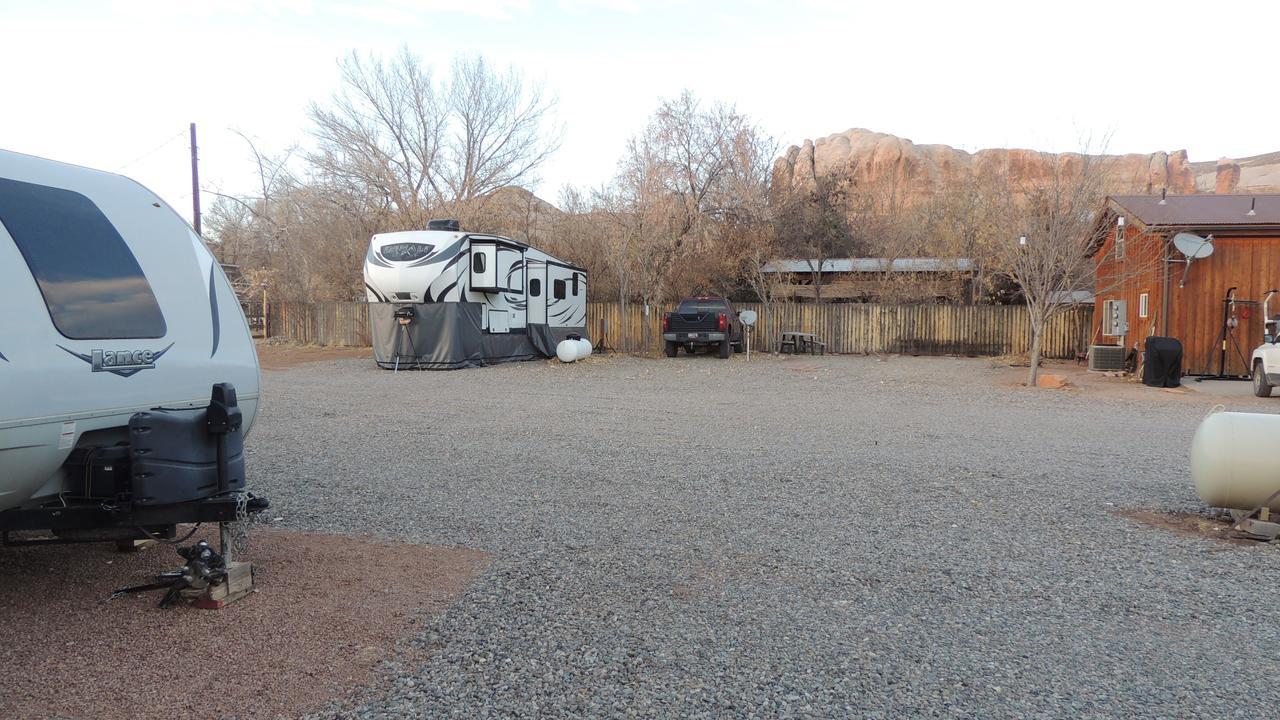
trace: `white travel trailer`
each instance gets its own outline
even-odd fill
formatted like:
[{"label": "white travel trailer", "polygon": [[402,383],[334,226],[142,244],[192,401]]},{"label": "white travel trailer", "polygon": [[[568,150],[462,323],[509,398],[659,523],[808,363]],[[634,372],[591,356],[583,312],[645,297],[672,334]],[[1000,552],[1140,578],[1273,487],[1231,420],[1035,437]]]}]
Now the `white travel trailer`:
[{"label": "white travel trailer", "polygon": [[556,344],[571,336],[586,337],[586,271],[525,244],[504,237],[459,231],[457,221],[430,221],[428,230],[375,234],[370,243],[364,271],[375,360],[383,368],[452,369],[555,356]]},{"label": "white travel trailer", "polygon": [[64,539],[122,539],[172,531],[175,523],[232,520],[245,508],[242,439],[252,423],[258,404],[259,372],[255,348],[237,298],[211,253],[185,222],[157,196],[127,177],[0,150],[0,371],[0,531],[7,542],[13,530],[52,530]]}]

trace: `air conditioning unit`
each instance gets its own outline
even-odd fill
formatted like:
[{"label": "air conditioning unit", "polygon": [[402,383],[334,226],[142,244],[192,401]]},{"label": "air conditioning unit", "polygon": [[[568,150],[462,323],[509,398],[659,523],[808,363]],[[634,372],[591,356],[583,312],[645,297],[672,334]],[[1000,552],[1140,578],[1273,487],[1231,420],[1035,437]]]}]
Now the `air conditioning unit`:
[{"label": "air conditioning unit", "polygon": [[1114,345],[1094,345],[1090,348],[1088,368],[1091,371],[1117,371],[1125,369],[1126,347]]}]

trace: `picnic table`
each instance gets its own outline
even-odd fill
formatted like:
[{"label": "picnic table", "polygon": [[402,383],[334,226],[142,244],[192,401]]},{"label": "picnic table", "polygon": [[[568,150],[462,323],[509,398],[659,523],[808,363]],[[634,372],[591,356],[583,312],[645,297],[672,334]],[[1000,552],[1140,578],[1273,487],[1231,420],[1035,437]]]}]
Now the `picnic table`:
[{"label": "picnic table", "polygon": [[817,339],[816,335],[809,333],[789,331],[781,333],[781,338],[777,346],[779,352],[789,352],[795,354],[806,352],[810,354],[820,353],[825,355],[825,343]]}]

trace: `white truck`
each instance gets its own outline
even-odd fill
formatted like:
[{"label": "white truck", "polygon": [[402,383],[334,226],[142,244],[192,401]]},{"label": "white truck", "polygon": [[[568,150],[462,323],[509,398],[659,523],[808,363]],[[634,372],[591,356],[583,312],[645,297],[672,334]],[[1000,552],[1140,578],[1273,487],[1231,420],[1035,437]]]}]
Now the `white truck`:
[{"label": "white truck", "polygon": [[1273,317],[1268,313],[1268,302],[1278,290],[1271,290],[1265,295],[1262,305],[1265,327],[1263,343],[1254,349],[1250,362],[1253,390],[1256,397],[1270,397],[1273,387],[1280,386],[1280,326],[1280,315]]}]

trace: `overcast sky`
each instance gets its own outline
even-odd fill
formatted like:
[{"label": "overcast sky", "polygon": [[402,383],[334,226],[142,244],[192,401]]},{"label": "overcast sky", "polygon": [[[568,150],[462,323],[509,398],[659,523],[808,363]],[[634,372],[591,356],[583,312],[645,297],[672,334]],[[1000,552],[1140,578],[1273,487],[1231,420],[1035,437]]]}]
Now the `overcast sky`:
[{"label": "overcast sky", "polygon": [[543,170],[538,193],[553,202],[562,184],[597,185],[609,178],[627,137],[640,129],[660,99],[690,89],[704,99],[733,102],[785,146],[858,126],[896,134],[920,143],[943,143],[970,150],[993,146],[1075,151],[1084,136],[1108,137],[1112,153],[1187,149],[1193,161],[1280,151],[1280,95],[1275,85],[1280,2],[979,2],[769,0],[170,0],[0,1],[0,70],[4,90],[0,116],[0,147],[132,175],[188,215],[191,203],[186,134],[189,121],[199,124],[203,189],[249,193],[253,184],[246,146],[230,129],[240,129],[271,151],[307,141],[306,104],[327,98],[337,86],[336,58],[353,49],[391,55],[402,45],[442,70],[456,54],[480,52],[495,63],[514,65],[559,97],[557,115],[565,130],[563,147]]}]

